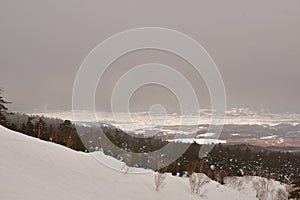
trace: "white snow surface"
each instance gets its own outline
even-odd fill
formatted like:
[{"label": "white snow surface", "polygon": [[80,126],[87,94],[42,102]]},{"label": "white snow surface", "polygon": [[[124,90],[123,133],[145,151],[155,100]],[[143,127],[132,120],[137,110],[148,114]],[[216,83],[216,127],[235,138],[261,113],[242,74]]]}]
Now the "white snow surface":
[{"label": "white snow surface", "polygon": [[[251,189],[250,194],[246,191],[239,191],[231,185],[227,187],[211,180],[203,186],[202,192],[202,197],[191,192],[188,178],[173,177],[167,173],[163,188],[158,191],[155,190],[154,178],[156,173],[148,170],[143,173],[134,174],[128,173],[123,173],[105,166],[95,159],[95,154],[77,152],[62,146],[34,138],[12,131],[0,126],[0,200],[7,200],[89,200],[114,200],[118,199],[127,200],[138,200],[142,199],[147,200],[169,200],[195,199],[214,200],[220,199],[241,200],[252,200],[256,198]],[[109,159],[115,166],[124,166],[124,164],[99,152],[96,156],[99,158]],[[129,171],[139,170],[131,167]]]},{"label": "white snow surface", "polygon": [[207,138],[196,139],[188,138],[177,138],[179,139],[167,140],[170,142],[174,142],[187,143],[191,143],[195,142],[199,144],[215,144],[224,143],[222,144],[226,143],[226,140],[222,140]]},{"label": "white snow surface", "polygon": [[269,136],[262,137],[259,139],[274,139],[278,137],[277,135],[273,135]]}]

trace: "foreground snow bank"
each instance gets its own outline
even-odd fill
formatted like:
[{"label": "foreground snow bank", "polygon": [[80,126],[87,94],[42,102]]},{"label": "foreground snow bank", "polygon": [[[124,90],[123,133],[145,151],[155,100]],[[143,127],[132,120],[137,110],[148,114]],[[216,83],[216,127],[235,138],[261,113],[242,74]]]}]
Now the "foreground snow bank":
[{"label": "foreground snow bank", "polygon": [[[109,160],[116,166],[124,166],[124,164],[100,153],[87,154],[73,151],[65,147],[34,138],[12,131],[0,126],[0,200],[32,200],[36,199],[43,200],[67,200],[71,199],[76,200],[97,200],[101,199],[110,200],[119,199],[138,200],[143,199],[148,200],[152,199],[165,200],[199,199],[200,194],[191,193],[191,189],[188,178],[179,178],[169,175],[165,175],[164,184],[156,192],[155,179],[155,173],[151,171],[143,171],[146,173],[133,174],[120,172],[107,167],[101,164],[95,157],[101,157]],[[254,195],[248,194],[222,185],[210,180],[201,189],[201,199],[209,200],[224,199],[243,199],[248,200],[257,199]],[[138,170],[130,168],[130,170]]]}]

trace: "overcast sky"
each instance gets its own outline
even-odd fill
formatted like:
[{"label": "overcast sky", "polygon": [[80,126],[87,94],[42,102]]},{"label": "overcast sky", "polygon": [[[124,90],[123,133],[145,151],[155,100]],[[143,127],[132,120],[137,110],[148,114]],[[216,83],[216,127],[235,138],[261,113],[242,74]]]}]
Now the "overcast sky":
[{"label": "overcast sky", "polygon": [[[4,95],[6,99],[13,102],[10,108],[18,111],[63,110],[71,110],[72,89],[76,73],[85,56],[99,43],[108,37],[126,29],[149,26],[165,27],[177,30],[191,36],[206,48],[218,66],[222,74],[226,89],[229,107],[248,107],[258,109],[262,108],[277,112],[300,112],[300,0],[253,0],[237,1],[233,0],[219,1],[212,0],[198,1],[153,0],[121,1],[104,0],[86,1],[71,0],[57,1],[28,1],[0,0],[0,85],[4,90]],[[173,66],[199,87],[195,88],[202,107],[207,107],[207,92],[203,83],[199,84],[200,78],[195,75],[189,65],[173,55],[156,51],[144,51],[130,54],[113,64],[99,88],[97,95],[97,105],[99,109],[105,109],[109,104],[109,100],[114,81],[131,67],[140,64],[150,62],[160,62]],[[170,109],[177,104],[171,94],[161,88],[144,87],[135,93],[134,108],[146,108],[153,103],[165,103]]]}]

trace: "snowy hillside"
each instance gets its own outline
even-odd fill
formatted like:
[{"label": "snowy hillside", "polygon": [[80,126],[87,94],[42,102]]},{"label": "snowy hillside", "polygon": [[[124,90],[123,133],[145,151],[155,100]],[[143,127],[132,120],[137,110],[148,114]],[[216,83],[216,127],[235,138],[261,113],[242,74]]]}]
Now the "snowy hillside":
[{"label": "snowy hillside", "polygon": [[[155,173],[150,171],[145,171],[145,173],[133,174],[125,174],[109,168],[103,165],[95,159],[95,154],[88,154],[77,152],[61,146],[17,133],[0,126],[0,199],[3,200],[49,200],[85,200],[97,200],[102,199],[107,200],[122,199],[126,200],[155,199],[167,200],[198,199],[212,200],[221,199],[237,199],[249,200],[256,199],[256,192],[255,188],[251,182],[253,178],[231,180],[227,179],[227,187],[210,180],[202,187],[200,194],[192,193],[188,178],[173,177],[167,174],[163,187],[156,191],[154,180],[155,180]],[[277,182],[273,181],[270,185],[272,193],[277,193],[278,187],[284,194],[284,187]],[[98,151],[97,156],[103,157],[110,160],[117,166],[123,165],[122,163],[104,155]],[[275,199],[270,196],[269,199]]]}]

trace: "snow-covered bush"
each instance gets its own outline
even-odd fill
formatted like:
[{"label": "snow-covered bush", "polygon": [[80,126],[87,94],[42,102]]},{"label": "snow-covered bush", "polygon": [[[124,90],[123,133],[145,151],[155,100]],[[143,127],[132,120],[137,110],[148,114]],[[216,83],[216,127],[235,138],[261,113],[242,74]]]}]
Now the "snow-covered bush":
[{"label": "snow-covered bush", "polygon": [[279,182],[272,179],[270,179],[254,176],[246,176],[242,177],[226,177],[225,180],[225,186],[235,189],[243,193],[252,194],[256,194],[253,196],[260,200],[287,200],[288,198],[288,185]]}]

